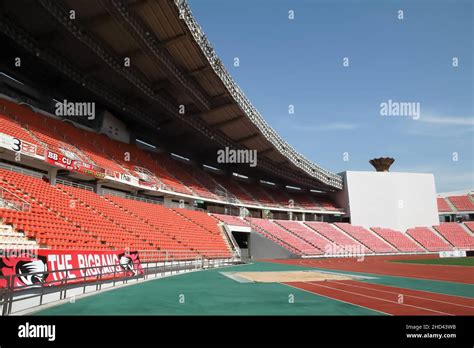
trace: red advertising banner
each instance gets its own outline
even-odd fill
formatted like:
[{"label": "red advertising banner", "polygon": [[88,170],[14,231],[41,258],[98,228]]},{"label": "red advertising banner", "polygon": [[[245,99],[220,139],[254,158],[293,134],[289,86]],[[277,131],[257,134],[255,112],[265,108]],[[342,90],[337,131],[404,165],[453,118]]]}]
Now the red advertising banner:
[{"label": "red advertising banner", "polygon": [[46,150],[45,159],[45,161],[49,163],[50,164],[69,170],[75,170],[74,163],[75,161],[64,156],[64,155],[56,153],[50,150]]},{"label": "red advertising banner", "polygon": [[138,252],[120,251],[80,251],[40,249],[36,251],[5,251],[0,260],[0,288],[8,287],[8,278],[13,279],[15,288],[23,286],[53,286],[58,285],[67,278],[67,283],[76,283],[96,280],[99,275],[103,279],[134,276],[144,272],[140,262]]},{"label": "red advertising banner", "polygon": [[45,159],[49,164],[53,165],[69,170],[91,175],[100,178],[105,178],[105,170],[99,167],[86,163],[79,161],[73,160],[61,154],[54,152],[50,150],[46,150]]}]

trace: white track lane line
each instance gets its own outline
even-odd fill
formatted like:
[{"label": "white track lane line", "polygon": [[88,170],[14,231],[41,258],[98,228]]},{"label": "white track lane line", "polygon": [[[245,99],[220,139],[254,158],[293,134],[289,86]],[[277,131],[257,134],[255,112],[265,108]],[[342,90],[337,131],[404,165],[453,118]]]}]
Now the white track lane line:
[{"label": "white track lane line", "polygon": [[316,293],[305,289],[299,288],[299,287],[283,283],[279,284],[285,285],[292,288],[309,293],[313,295],[318,296],[324,297],[332,300],[344,303],[366,309],[384,314],[390,316],[392,316],[392,314],[388,313],[378,310],[367,307],[349,302],[335,298],[329,296]]},{"label": "white track lane line", "polygon": [[454,314],[446,313],[426,308],[422,307],[415,306],[413,305],[401,304],[397,302],[384,299],[367,295],[361,294],[354,292],[339,289],[312,283],[308,282],[303,282],[305,283],[325,288],[329,289],[348,293],[352,294],[369,298],[372,298],[378,300],[392,303],[403,306],[411,307],[427,311],[435,312],[440,314],[454,316]]},{"label": "white track lane line", "polygon": [[[474,308],[474,306],[471,306],[459,304],[438,300],[412,295],[405,294],[402,292],[397,292],[385,290],[375,289],[373,288],[360,286],[347,283],[340,283],[336,281],[330,281],[328,280],[327,282],[339,284],[349,286],[361,288],[371,290],[395,294],[402,294],[406,297],[410,297],[437,302],[453,305],[470,308]],[[438,293],[430,292],[428,293],[442,295],[450,296],[452,295]],[[423,290],[406,289],[402,289],[402,290],[423,291]],[[385,286],[384,284],[374,284],[377,285]],[[462,296],[458,296],[458,297],[463,298]],[[391,285],[386,285],[389,286]],[[468,299],[470,298],[465,298]]]}]

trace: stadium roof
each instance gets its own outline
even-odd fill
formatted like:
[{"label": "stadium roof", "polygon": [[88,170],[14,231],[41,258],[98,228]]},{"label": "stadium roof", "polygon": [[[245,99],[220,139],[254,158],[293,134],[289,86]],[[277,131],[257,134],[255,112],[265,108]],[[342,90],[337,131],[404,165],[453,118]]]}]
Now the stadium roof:
[{"label": "stadium roof", "polygon": [[[217,150],[227,147],[235,149],[256,149],[259,156],[256,169],[245,166],[225,166],[231,170],[254,177],[328,191],[342,189],[342,177],[321,168],[298,153],[271,128],[232,79],[194,18],[186,1],[176,0],[112,0],[90,1],[58,0],[18,0],[2,2],[0,10],[0,31],[11,41],[3,46],[10,55],[28,53],[23,62],[24,69],[15,69],[7,65],[0,68],[30,81],[58,98],[69,94],[70,98],[91,98],[97,100],[129,124],[144,140],[160,144],[173,143],[173,151],[203,163],[220,167],[216,162]],[[131,66],[126,64],[128,58]]]}]

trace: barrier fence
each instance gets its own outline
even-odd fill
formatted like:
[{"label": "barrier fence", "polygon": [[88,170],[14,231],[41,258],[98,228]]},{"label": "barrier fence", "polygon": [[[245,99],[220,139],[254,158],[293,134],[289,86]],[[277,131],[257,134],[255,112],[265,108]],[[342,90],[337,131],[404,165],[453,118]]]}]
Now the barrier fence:
[{"label": "barrier fence", "polygon": [[[236,255],[224,254],[220,252],[211,251],[199,254],[191,252],[173,251],[138,251],[141,261],[139,270],[124,270],[119,267],[112,267],[108,265],[67,269],[50,270],[42,272],[20,273],[0,276],[0,283],[5,282],[6,286],[0,289],[0,309],[2,316],[31,311],[43,305],[67,299],[75,299],[75,297],[120,285],[182,273],[201,270],[228,266],[240,263],[240,258]],[[82,275],[78,277],[78,273]]]}]

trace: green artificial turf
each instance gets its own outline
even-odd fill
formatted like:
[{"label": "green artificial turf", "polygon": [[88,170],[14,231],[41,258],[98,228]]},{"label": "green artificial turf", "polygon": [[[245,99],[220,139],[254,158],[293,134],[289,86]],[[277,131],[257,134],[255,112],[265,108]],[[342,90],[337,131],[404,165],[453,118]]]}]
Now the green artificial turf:
[{"label": "green artificial turf", "polygon": [[[320,296],[278,283],[240,283],[221,274],[221,272],[262,271],[276,271],[308,269],[304,267],[271,263],[256,263],[251,264],[189,273],[150,281],[115,289],[58,306],[46,309],[35,314],[42,315],[381,315],[381,313],[346,303]],[[290,303],[291,295],[294,299],[294,303]],[[184,303],[179,302],[184,298]]]},{"label": "green artificial turf", "polygon": [[461,257],[457,258],[437,258],[431,259],[399,260],[393,260],[392,262],[408,263],[417,264],[443,265],[452,266],[474,266],[474,257]]},{"label": "green artificial turf", "polygon": [[[73,303],[68,303],[38,311],[36,315],[382,315],[379,312],[324,297],[278,283],[240,283],[221,274],[221,272],[312,270],[316,268],[267,262],[257,262],[257,263],[189,273],[143,282],[78,299]],[[468,297],[474,297],[474,285],[370,274],[370,270],[363,274],[374,278],[361,280],[366,282]],[[362,275],[362,273],[327,270],[331,272]],[[294,296],[294,303],[290,303],[290,296]]]}]

